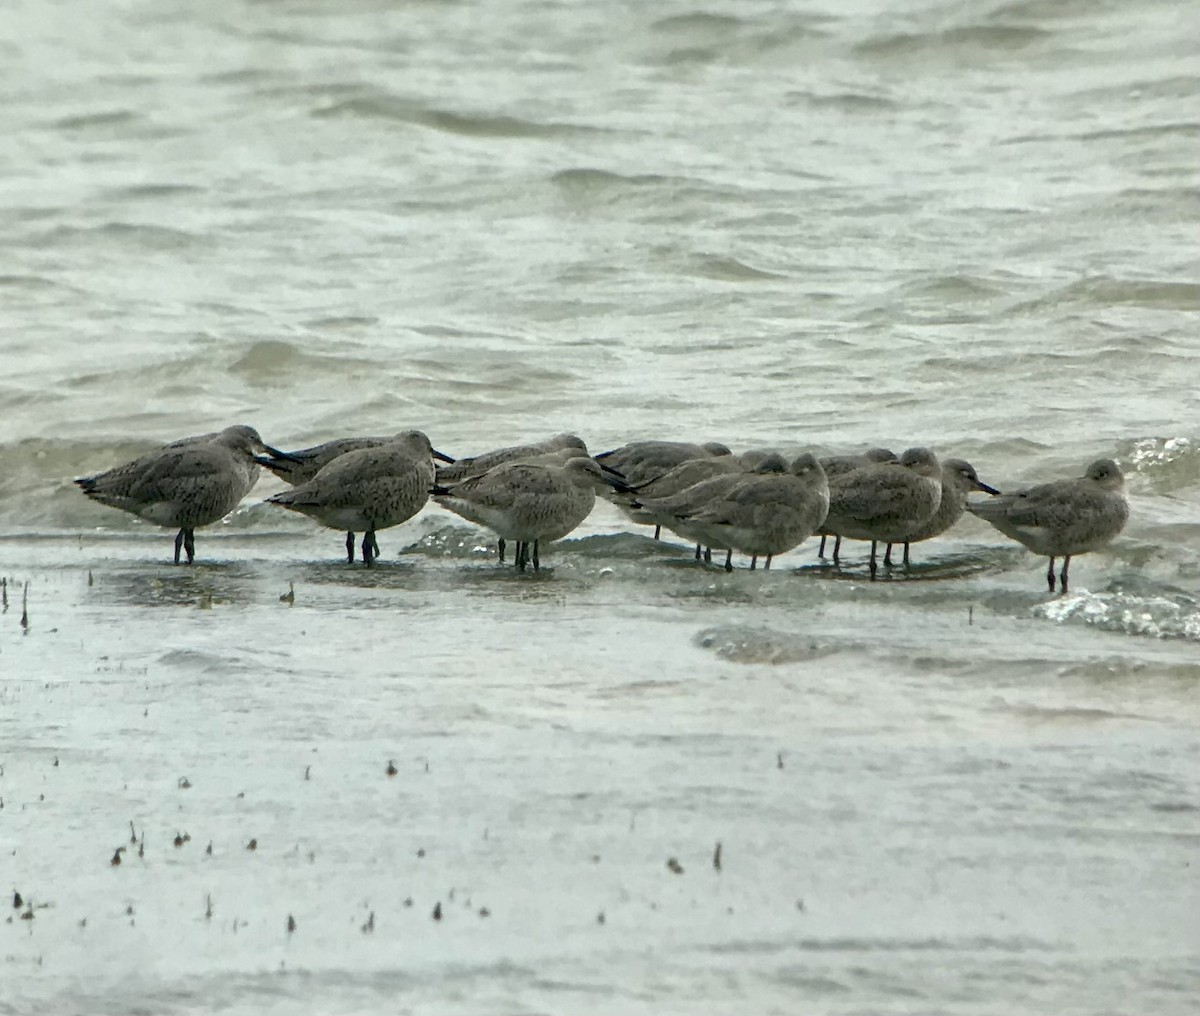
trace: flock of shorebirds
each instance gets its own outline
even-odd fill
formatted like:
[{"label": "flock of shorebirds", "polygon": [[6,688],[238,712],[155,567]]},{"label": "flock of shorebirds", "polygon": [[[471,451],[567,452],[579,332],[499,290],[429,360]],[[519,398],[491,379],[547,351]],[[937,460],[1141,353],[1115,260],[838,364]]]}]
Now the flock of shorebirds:
[{"label": "flock of shorebirds", "polygon": [[[696,545],[696,558],[710,563],[713,550],[725,550],[725,570],[732,570],[733,552],[749,555],[752,569],[818,535],[823,558],[828,537],[834,540],[832,557],[838,563],[843,539],[870,541],[870,575],[877,574],[877,545],[886,544],[883,566],[892,566],[892,545],[903,545],[903,565],[910,563],[910,545],[946,532],[967,510],[1049,561],[1048,587],[1055,591],[1055,559],[1063,558],[1058,587],[1066,592],[1070,557],[1105,546],[1122,530],[1129,513],[1121,470],[1110,458],[1094,461],[1081,476],[1005,493],[983,483],[972,466],[959,458],[940,461],[929,448],[910,448],[898,456],[886,449],[820,459],[806,452],[789,461],[774,451],[747,451],[734,456],[724,444],[642,440],[592,456],[581,438],[568,434],[456,460],[434,449],[425,433],[413,430],[386,437],[344,438],[289,453],[265,444],[253,427],[234,426],[218,432],[182,439],[116,468],[75,481],[90,498],[177,531],[174,559],[194,560],[194,531],[231,513],[256,483],[261,465],[291,485],[266,500],[346,533],[346,555],[355,562],[355,533],[362,533],[361,560],[370,567],[380,554],[375,532],[408,521],[432,498],[436,504],[496,533],[501,563],[511,541],[517,569],[540,568],[540,547],[569,534],[587,518],[601,493],[635,522],[669,530]],[[969,501],[971,491],[990,496]]]}]

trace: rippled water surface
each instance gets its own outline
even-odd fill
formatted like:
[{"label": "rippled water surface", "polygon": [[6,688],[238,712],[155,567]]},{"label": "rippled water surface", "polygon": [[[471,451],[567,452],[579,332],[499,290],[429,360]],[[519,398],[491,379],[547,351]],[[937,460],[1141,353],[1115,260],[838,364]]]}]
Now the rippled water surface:
[{"label": "rippled water surface", "polygon": [[[1200,74],[1190,5],[1055,2],[585,5],[557,2],[36,4],[15,0],[0,47],[0,576],[0,889],[23,897],[1,928],[0,1013],[313,1012],[1180,1013],[1200,1007],[1200,706],[1200,283],[1196,271]],[[226,522],[197,533],[198,565],[169,567],[170,534],[86,501],[69,482],[173,438],[244,421],[283,447],[417,426],[453,455],[573,429],[598,450],[645,436],[824,451],[921,444],[971,460],[985,481],[1006,489],[1115,457],[1126,472],[1133,517],[1111,548],[1073,561],[1071,595],[1048,599],[1040,560],[972,519],[915,551],[914,567],[870,582],[859,548],[836,570],[805,545],[763,572],[708,570],[604,506],[532,576],[497,567],[484,534],[434,508],[381,537],[381,568],[347,568],[338,535],[262,504],[269,479]]]}]

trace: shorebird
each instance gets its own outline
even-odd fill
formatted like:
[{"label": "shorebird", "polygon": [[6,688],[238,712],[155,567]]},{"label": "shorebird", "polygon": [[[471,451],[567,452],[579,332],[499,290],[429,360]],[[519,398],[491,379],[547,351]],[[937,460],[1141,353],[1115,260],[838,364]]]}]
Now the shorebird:
[{"label": "shorebird", "polygon": [[596,490],[619,481],[607,475],[593,459],[578,455],[563,465],[540,465],[521,462],[506,462],[478,476],[469,477],[461,482],[436,485],[431,492],[436,503],[468,520],[492,529],[502,541],[516,541],[515,566],[522,572],[530,562],[536,571],[540,569],[540,544],[563,538],[576,528],[592,511]]},{"label": "shorebird", "polygon": [[[409,432],[402,431],[389,437],[352,437],[336,439],[311,447],[287,453],[282,457],[260,457],[255,460],[267,468],[278,477],[295,486],[311,481],[324,467],[337,458],[350,452],[380,447],[404,438]],[[354,562],[354,532],[348,529],[346,543],[349,564]],[[433,458],[452,464],[456,459],[432,449]],[[372,539],[372,560],[379,557],[379,545],[373,534]]]},{"label": "shorebird", "polygon": [[715,497],[693,514],[684,517],[705,536],[705,544],[726,546],[751,557],[750,570],[755,569],[759,555],[765,557],[764,569],[770,569],[772,557],[790,550],[808,538],[825,519],[830,503],[829,486],[821,465],[813,455],[805,453],[793,460],[787,473],[745,476],[722,496]]},{"label": "shorebird", "polygon": [[1049,557],[1047,580],[1049,591],[1055,591],[1055,559],[1061,556],[1063,560],[1059,581],[1060,591],[1065,594],[1068,588],[1068,569],[1071,557],[1105,546],[1121,532],[1129,517],[1129,505],[1124,492],[1124,477],[1117,463],[1110,459],[1098,459],[1090,464],[1082,477],[1053,481],[983,501],[967,503],[967,510],[988,522],[1005,535],[1021,543],[1036,554]]},{"label": "shorebird", "polygon": [[268,502],[307,515],[327,527],[347,532],[346,546],[349,562],[354,562],[354,533],[363,532],[361,552],[364,565],[371,567],[378,556],[375,531],[397,525],[415,515],[427,501],[434,474],[433,458],[435,454],[427,436],[419,431],[406,431],[385,444],[351,451],[334,458],[309,481],[268,498]]},{"label": "shorebird", "polygon": [[[942,493],[937,511],[922,525],[910,533],[903,541],[903,563],[906,568],[910,563],[910,544],[921,542],[946,532],[960,519],[966,509],[968,492],[977,491],[996,496],[1000,491],[980,481],[974,467],[964,460],[953,458],[942,461]],[[884,565],[890,567],[892,546],[890,542],[885,552]]]},{"label": "shorebird", "polygon": [[190,565],[194,559],[194,530],[219,520],[233,510],[254,485],[259,471],[255,455],[263,453],[287,459],[287,454],[265,444],[253,428],[239,425],[211,434],[182,439],[108,471],[74,481],[87,496],[103,504],[128,512],[156,525],[178,529],[174,549],[174,562],[178,564],[183,550]]},{"label": "shorebird", "polygon": [[781,455],[770,453],[749,472],[726,473],[710,477],[667,497],[640,499],[632,503],[632,508],[644,510],[654,521],[693,543],[707,548],[705,561],[711,560],[711,549],[725,550],[727,555],[724,567],[728,571],[732,570],[732,544],[727,542],[723,532],[715,532],[707,526],[694,522],[692,517],[716,501],[726,498],[735,487],[755,476],[781,474],[787,471],[788,465]]},{"label": "shorebird", "polygon": [[[852,471],[872,465],[899,461],[899,457],[888,448],[876,447],[859,454],[830,456],[819,459],[828,480]],[[818,557],[824,560],[827,536],[834,535],[823,529],[819,529],[820,543],[818,550]],[[838,547],[840,548],[840,538],[836,538]]]},{"label": "shorebird", "polygon": [[834,550],[834,562],[839,560],[841,538],[871,540],[869,566],[872,577],[877,573],[876,551],[879,542],[899,542],[928,521],[937,510],[941,499],[941,467],[934,453],[927,448],[906,449],[898,463],[885,463],[861,468],[834,477],[830,482],[830,507],[822,531],[838,538]]}]

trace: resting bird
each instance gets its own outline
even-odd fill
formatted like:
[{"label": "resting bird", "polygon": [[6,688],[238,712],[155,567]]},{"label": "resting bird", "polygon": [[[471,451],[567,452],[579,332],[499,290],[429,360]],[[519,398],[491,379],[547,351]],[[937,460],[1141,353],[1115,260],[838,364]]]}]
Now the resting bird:
[{"label": "resting bird", "polygon": [[217,432],[179,440],[128,463],[99,474],[74,480],[87,496],[103,504],[124,510],[156,525],[178,529],[174,547],[174,563],[179,564],[182,549],[190,565],[194,560],[194,530],[219,520],[233,510],[254,485],[258,476],[257,452],[287,458],[286,454],[265,444],[254,428],[239,425]]},{"label": "resting bird", "polygon": [[[942,494],[938,509],[925,523],[909,533],[903,541],[903,563],[906,568],[910,563],[910,544],[920,542],[942,534],[952,527],[961,517],[966,509],[968,492],[976,491],[999,496],[1000,491],[980,481],[974,467],[963,459],[947,459],[942,464]],[[885,567],[892,564],[891,556],[892,544],[888,543],[884,559]]]},{"label": "resting bird", "polygon": [[346,531],[349,561],[353,563],[353,533],[363,532],[361,551],[364,565],[371,568],[378,555],[375,530],[398,525],[415,515],[427,501],[434,474],[434,452],[427,436],[419,431],[406,431],[385,444],[348,452],[333,459],[311,479],[301,485],[268,498],[268,502],[309,516],[327,527]]},{"label": "resting bird", "polygon": [[503,463],[485,473],[454,483],[437,485],[431,490],[436,503],[468,520],[492,529],[502,541],[516,541],[515,566],[521,572],[531,562],[535,571],[540,569],[540,544],[565,537],[587,518],[594,505],[596,491],[606,485],[620,482],[610,476],[591,458],[578,456],[561,465],[542,465],[520,462]]},{"label": "resting bird", "polygon": [[[390,437],[352,437],[336,439],[311,447],[284,454],[280,457],[260,458],[255,459],[278,477],[294,486],[309,482],[326,466],[335,459],[350,452],[379,447],[404,438],[409,432],[400,432]],[[354,531],[347,530],[346,545],[349,564],[354,562]],[[432,450],[433,458],[452,464],[454,459],[436,450]],[[372,560],[379,557],[379,546],[372,533]]]},{"label": "resting bird", "polygon": [[833,557],[838,562],[841,538],[871,540],[869,566],[872,577],[877,573],[876,551],[878,542],[899,542],[928,521],[938,509],[941,498],[941,467],[934,453],[928,449],[919,447],[906,450],[898,463],[886,463],[865,467],[834,477],[830,482],[830,508],[821,531],[837,536]]},{"label": "resting bird", "polygon": [[1060,591],[1065,594],[1068,588],[1068,570],[1071,557],[1105,546],[1119,534],[1128,520],[1129,506],[1124,490],[1124,477],[1119,467],[1112,459],[1098,459],[1090,464],[1082,477],[1054,481],[967,505],[967,510],[988,522],[1005,535],[1021,543],[1036,554],[1049,557],[1047,580],[1049,591],[1055,591],[1055,559],[1060,556],[1064,558],[1059,579]]}]

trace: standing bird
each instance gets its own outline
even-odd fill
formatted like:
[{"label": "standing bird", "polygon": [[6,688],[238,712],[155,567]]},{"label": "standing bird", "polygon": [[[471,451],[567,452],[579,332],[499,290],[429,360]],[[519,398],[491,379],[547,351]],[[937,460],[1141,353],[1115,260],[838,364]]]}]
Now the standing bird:
[{"label": "standing bird", "polygon": [[707,442],[703,444],[655,440],[649,440],[630,443],[618,448],[594,456],[601,464],[622,474],[627,483],[634,484],[644,482],[689,459],[713,456],[727,456],[731,454],[729,447],[717,442]]},{"label": "standing bird", "polygon": [[563,538],[585,520],[594,506],[596,491],[607,485],[619,482],[607,475],[593,459],[579,455],[561,466],[511,462],[501,464],[481,475],[469,477],[463,481],[435,486],[431,492],[436,503],[468,520],[492,529],[501,540],[516,541],[515,565],[522,572],[531,561],[535,571],[540,569],[540,544]]},{"label": "standing bird", "polygon": [[461,458],[448,467],[438,467],[436,480],[440,484],[459,482],[469,477],[481,475],[494,467],[508,462],[525,461],[553,454],[562,454],[567,458],[589,455],[585,442],[575,434],[561,433],[542,441],[499,448],[470,457]]},{"label": "standing bird", "polygon": [[[404,438],[408,432],[401,432],[390,437],[354,437],[335,439],[319,445],[285,454],[281,457],[257,458],[257,462],[268,469],[278,477],[294,486],[309,482],[327,465],[335,459],[350,452],[379,447]],[[347,530],[346,544],[349,563],[354,563],[354,531]],[[454,459],[435,450],[432,454],[434,458],[452,464]],[[373,560],[379,557],[378,543],[373,538],[372,549]]]},{"label": "standing bird", "polygon": [[[949,529],[960,519],[967,507],[968,492],[977,491],[997,496],[1000,491],[980,481],[973,466],[962,459],[947,459],[942,464],[942,494],[938,509],[930,519],[909,534],[904,540],[903,565],[908,568],[910,561],[910,544],[920,542],[942,534]],[[892,565],[891,554],[892,544],[888,543],[884,559],[885,566]]]},{"label": "standing bird", "polygon": [[714,545],[724,545],[751,556],[750,570],[755,570],[758,556],[765,556],[764,569],[770,569],[772,557],[792,549],[809,537],[825,519],[830,503],[829,486],[822,467],[813,455],[805,453],[794,459],[787,473],[748,476],[731,488],[724,497],[715,498],[698,511],[687,517],[687,521],[710,535],[704,542]]},{"label": "standing bird", "polygon": [[885,463],[865,467],[834,477],[830,482],[830,509],[822,530],[838,538],[834,551],[834,562],[838,561],[841,538],[871,540],[869,567],[873,578],[877,571],[876,553],[878,542],[900,542],[927,522],[938,509],[941,499],[941,467],[934,453],[928,449],[918,447],[905,450],[898,463]]},{"label": "standing bird", "polygon": [[710,505],[726,499],[737,486],[755,476],[787,473],[787,463],[778,453],[769,453],[749,472],[726,473],[706,478],[670,496],[633,501],[632,508],[644,510],[652,520],[691,542],[707,547],[706,562],[711,560],[711,549],[725,550],[727,555],[724,567],[726,571],[732,571],[732,544],[725,539],[725,533],[694,521],[692,517]]},{"label": "standing bird", "polygon": [[1112,459],[1098,459],[1090,464],[1082,477],[1054,481],[967,505],[967,510],[988,522],[1005,535],[1021,543],[1036,554],[1049,557],[1047,580],[1049,591],[1055,591],[1055,559],[1060,556],[1064,558],[1059,579],[1061,594],[1068,591],[1068,569],[1071,557],[1105,546],[1121,532],[1129,517],[1129,505],[1124,490],[1124,477],[1118,465]]},{"label": "standing bird", "polygon": [[427,501],[434,474],[433,458],[436,454],[425,434],[419,431],[401,432],[386,444],[351,451],[334,458],[309,481],[268,498],[268,502],[306,515],[330,528],[346,531],[348,558],[353,563],[353,533],[363,532],[361,551],[364,565],[371,567],[378,555],[375,540],[375,530],[397,525],[417,514]]},{"label": "standing bird", "polygon": [[123,510],[157,525],[178,529],[174,549],[174,562],[178,565],[182,549],[190,565],[194,559],[194,530],[219,520],[234,509],[255,484],[259,471],[255,455],[263,453],[287,459],[287,454],[265,444],[253,427],[233,426],[222,431],[174,442],[131,462],[99,474],[74,481],[87,496],[103,504]]},{"label": "standing bird", "polygon": [[[829,456],[819,460],[828,480],[852,471],[872,465],[891,462],[898,462],[899,458],[889,449],[875,446],[860,454]],[[834,535],[823,529],[818,529],[821,538],[817,557],[824,559],[827,536]],[[840,549],[840,538],[837,538],[836,548]]]},{"label": "standing bird", "polygon": [[[727,474],[744,473],[758,465],[770,452],[747,452],[740,455],[707,455],[701,458],[688,459],[627,490],[610,490],[607,498],[634,523],[656,526],[656,539],[661,527],[661,520],[642,508],[633,508],[633,502],[669,497],[711,477]],[[699,560],[702,549],[698,544],[696,553]]]}]

